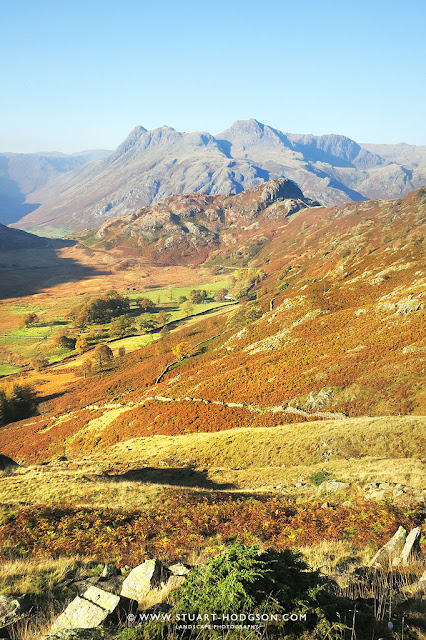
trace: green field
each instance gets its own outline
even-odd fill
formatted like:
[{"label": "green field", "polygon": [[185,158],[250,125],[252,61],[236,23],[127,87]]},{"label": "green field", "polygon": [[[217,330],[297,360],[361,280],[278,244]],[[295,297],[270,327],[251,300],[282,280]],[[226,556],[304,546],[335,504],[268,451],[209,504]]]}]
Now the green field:
[{"label": "green field", "polygon": [[[20,367],[27,364],[35,357],[43,356],[50,364],[60,362],[74,352],[54,345],[53,340],[59,329],[68,329],[70,334],[77,337],[78,333],[72,326],[72,321],[64,319],[70,310],[87,301],[91,295],[77,298],[56,300],[48,305],[22,303],[3,307],[2,312],[16,317],[16,325],[2,332],[0,314],[0,375],[9,375],[18,371]],[[156,317],[161,310],[169,314],[168,323],[183,320],[188,316],[180,309],[178,299],[184,296],[188,298],[192,289],[206,290],[212,297],[217,290],[229,287],[227,278],[216,282],[182,287],[148,289],[125,294],[131,300],[130,318],[138,335],[124,337],[120,340],[113,340],[112,346],[115,353],[119,347],[124,347],[128,353],[149,344],[158,337],[155,333],[146,333],[138,327],[145,314],[141,314],[137,302],[141,298],[148,298],[156,304],[157,310],[150,315]],[[98,342],[110,341],[114,336],[110,334],[110,324],[88,326],[84,333],[92,346]],[[201,304],[193,304],[189,322],[193,322],[193,316],[233,303],[209,301]],[[37,313],[39,320],[33,326],[27,327],[22,326],[22,317],[30,313]],[[89,333],[94,330],[97,334],[96,339],[89,338]]]},{"label": "green field", "polygon": [[7,364],[0,364],[0,376],[4,376],[13,374],[18,372],[19,371],[19,367]]}]

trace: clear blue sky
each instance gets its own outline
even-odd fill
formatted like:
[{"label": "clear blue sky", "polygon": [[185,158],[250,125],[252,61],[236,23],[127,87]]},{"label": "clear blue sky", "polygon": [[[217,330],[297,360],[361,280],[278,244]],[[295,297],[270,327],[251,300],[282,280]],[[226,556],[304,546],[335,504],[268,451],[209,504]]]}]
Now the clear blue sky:
[{"label": "clear blue sky", "polygon": [[426,3],[422,0],[360,0],[349,2],[342,0],[227,0],[199,1],[138,0],[0,0],[1,99],[0,104],[0,151],[27,152],[41,150],[75,151],[92,148],[115,148],[138,123],[149,129],[166,124],[182,131],[203,130],[215,134],[228,127],[233,121],[252,117],[284,131],[300,133],[341,133],[362,142],[426,144],[426,52],[425,45]]}]

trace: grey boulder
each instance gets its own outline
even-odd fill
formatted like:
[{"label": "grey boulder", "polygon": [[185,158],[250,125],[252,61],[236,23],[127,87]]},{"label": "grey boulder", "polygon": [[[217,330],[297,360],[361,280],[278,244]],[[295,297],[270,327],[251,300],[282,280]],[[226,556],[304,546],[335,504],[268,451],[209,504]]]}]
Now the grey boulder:
[{"label": "grey boulder", "polygon": [[63,613],[56,619],[51,628],[51,632],[55,633],[64,629],[91,629],[100,625],[108,623],[117,623],[126,620],[128,614],[133,613],[137,608],[137,603],[129,599],[103,590],[95,586],[90,586],[82,596],[78,596],[71,602]]},{"label": "grey boulder", "polygon": [[121,590],[121,596],[141,602],[150,591],[164,588],[172,574],[169,569],[156,559],[150,559],[133,569],[124,581]]}]

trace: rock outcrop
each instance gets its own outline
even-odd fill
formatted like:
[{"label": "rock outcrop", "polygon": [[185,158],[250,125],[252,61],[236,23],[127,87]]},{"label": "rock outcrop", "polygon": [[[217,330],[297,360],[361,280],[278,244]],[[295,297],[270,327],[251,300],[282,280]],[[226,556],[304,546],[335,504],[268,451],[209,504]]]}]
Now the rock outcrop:
[{"label": "rock outcrop", "polygon": [[66,629],[88,629],[109,623],[117,623],[126,619],[127,615],[137,610],[137,603],[132,599],[114,594],[94,586],[90,586],[82,596],[78,596],[71,602],[63,613],[56,619],[51,628],[51,632],[57,632]]},{"label": "rock outcrop", "polygon": [[164,588],[171,575],[171,571],[156,559],[150,559],[132,570],[124,581],[122,586],[121,595],[127,598],[141,602],[151,590]]},{"label": "rock outcrop", "polygon": [[406,566],[423,559],[423,555],[420,547],[421,527],[415,527],[407,536],[407,532],[401,525],[392,538],[380,549],[377,552],[369,564],[374,568],[390,569],[401,565]]},{"label": "rock outcrop", "polygon": [[394,535],[384,546],[379,549],[371,561],[370,566],[377,568],[390,568],[392,565],[394,560],[400,556],[405,544],[407,532],[401,525]]}]

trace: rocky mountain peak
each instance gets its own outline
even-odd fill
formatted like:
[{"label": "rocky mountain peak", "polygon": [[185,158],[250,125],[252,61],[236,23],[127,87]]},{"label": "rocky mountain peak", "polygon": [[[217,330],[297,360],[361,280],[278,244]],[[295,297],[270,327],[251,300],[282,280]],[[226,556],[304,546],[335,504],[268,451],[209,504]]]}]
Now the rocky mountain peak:
[{"label": "rocky mountain peak", "polygon": [[284,146],[289,147],[290,143],[285,135],[281,132],[267,125],[265,125],[254,119],[236,121],[230,128],[215,136],[219,140],[225,140],[229,142],[236,148],[246,149],[247,147],[262,146]]}]

